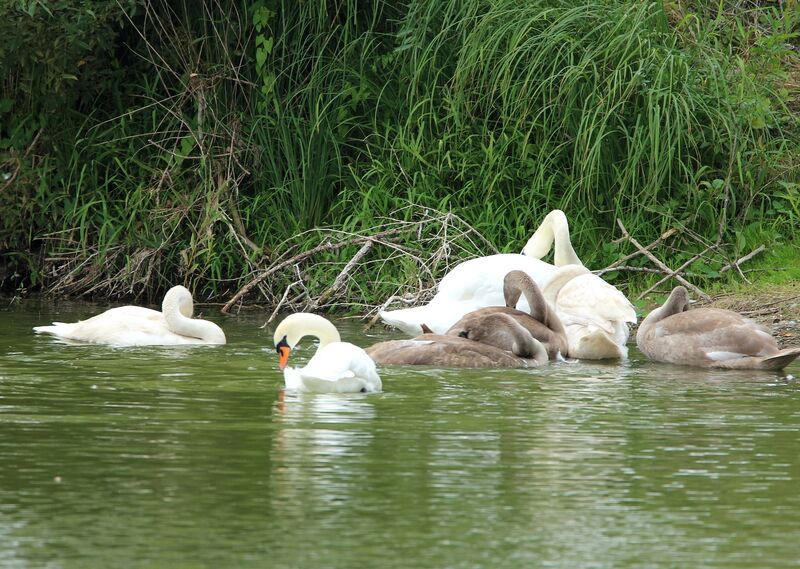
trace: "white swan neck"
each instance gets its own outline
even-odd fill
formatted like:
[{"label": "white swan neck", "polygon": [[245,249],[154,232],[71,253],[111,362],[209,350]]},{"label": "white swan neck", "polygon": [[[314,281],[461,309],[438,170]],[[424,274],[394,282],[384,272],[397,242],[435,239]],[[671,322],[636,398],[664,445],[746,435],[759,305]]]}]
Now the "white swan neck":
[{"label": "white swan neck", "polygon": [[162,312],[169,330],[178,335],[195,338],[212,343],[226,343],[224,334],[219,326],[209,321],[192,318],[193,312],[193,302],[191,293],[184,286],[175,286],[167,292],[162,303]]},{"label": "white swan neck", "polygon": [[523,254],[537,259],[541,259],[546,256],[552,247],[554,248],[554,266],[577,265],[583,264],[575,252],[571,244],[568,222],[566,216],[562,210],[552,210],[544,219],[540,226],[529,240],[523,249]]},{"label": "white swan neck", "polygon": [[341,341],[340,334],[334,325],[329,321],[323,317],[315,314],[307,313],[298,313],[287,316],[276,329],[274,336],[276,346],[285,335],[289,348],[294,348],[300,340],[305,336],[312,336],[318,338],[319,342],[318,349],[328,344]]}]

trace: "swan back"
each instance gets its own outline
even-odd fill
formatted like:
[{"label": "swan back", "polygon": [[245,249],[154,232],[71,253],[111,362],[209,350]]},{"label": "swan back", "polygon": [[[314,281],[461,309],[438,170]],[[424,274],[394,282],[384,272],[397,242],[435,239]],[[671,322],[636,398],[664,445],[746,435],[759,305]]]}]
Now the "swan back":
[{"label": "swan back", "polygon": [[[436,334],[445,334],[459,318],[472,311],[483,307],[504,305],[504,276],[511,271],[518,270],[527,274],[539,286],[543,286],[556,271],[556,267],[537,259],[517,254],[497,254],[464,261],[442,278],[436,294],[427,305],[390,311],[382,311],[378,314],[385,323],[397,327],[408,335],[415,336],[422,333],[421,325],[425,324]],[[519,309],[525,311],[529,309],[526,299],[521,299]]]},{"label": "swan back", "polygon": [[555,305],[557,313],[566,330],[569,343],[568,350],[570,357],[593,359],[625,358],[628,354],[626,345],[629,334],[628,323],[636,323],[636,312],[629,300],[617,289],[584,267],[577,265],[568,265],[560,268],[543,289],[543,294],[546,300]]},{"label": "swan back", "polygon": [[484,368],[514,368],[537,367],[546,361],[547,356],[542,345],[533,339],[534,344],[540,344],[531,350],[536,354],[536,358],[526,358],[488,344],[456,336],[432,334],[425,334],[413,339],[395,340],[377,343],[366,349],[367,354],[379,364],[398,365],[425,365],[443,367]]}]

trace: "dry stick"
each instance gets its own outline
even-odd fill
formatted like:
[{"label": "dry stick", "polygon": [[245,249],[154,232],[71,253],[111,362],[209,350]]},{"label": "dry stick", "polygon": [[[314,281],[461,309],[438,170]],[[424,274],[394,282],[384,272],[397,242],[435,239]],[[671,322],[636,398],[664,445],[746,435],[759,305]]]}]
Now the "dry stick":
[{"label": "dry stick", "polygon": [[765,245],[763,244],[756,249],[744,256],[737,260],[727,265],[720,269],[720,273],[723,273],[733,268],[739,268],[739,265],[749,260],[761,252],[765,250]]},{"label": "dry stick", "polygon": [[292,264],[298,263],[321,252],[334,251],[346,246],[367,241],[371,241],[403,232],[405,228],[401,228],[382,232],[369,236],[359,236],[352,239],[335,243],[324,243],[304,252],[298,254],[277,264],[272,266],[265,270],[238,291],[233,296],[221,309],[221,313],[229,313],[231,308],[235,304],[256,286],[270,276],[280,270]]},{"label": "dry stick", "polygon": [[[670,278],[676,275],[682,271],[704,255],[711,250],[717,248],[717,244],[708,247],[703,251],[697,254],[684,263],[677,269],[673,270],[652,286],[637,297],[637,300],[640,300]],[[709,296],[707,300],[711,300]]]},{"label": "dry stick", "polygon": [[282,297],[269,317],[265,323],[261,328],[265,328],[268,324],[272,322],[275,317],[278,313],[280,309],[286,301],[288,297],[290,290],[295,286],[301,283],[303,281],[299,280],[288,285]]},{"label": "dry stick", "polygon": [[[655,274],[663,275],[663,271],[658,269],[654,269],[649,267],[638,267],[625,265],[621,265],[613,268],[614,271],[618,271],[637,272]],[[683,275],[691,277],[699,277],[702,276],[694,273],[684,272]]]},{"label": "dry stick", "polygon": [[[644,249],[640,243],[628,233],[621,220],[617,218],[617,223],[626,238],[638,249],[666,274],[672,273],[672,270],[650,252]],[[700,289],[694,285],[690,283],[679,274],[673,274],[674,278],[706,301],[711,301],[710,297]]]},{"label": "dry stick", "polygon": [[342,287],[348,275],[352,270],[370,250],[375,242],[370,240],[366,242],[346,265],[336,278],[331,286],[324,291],[314,300],[310,304],[310,309],[314,310],[324,303]]},{"label": "dry stick", "polygon": [[[622,263],[635,257],[641,255],[643,251],[651,249],[663,241],[675,234],[679,231],[675,228],[670,228],[654,241],[642,249],[629,254],[613,263],[605,268],[595,272],[599,276],[607,272],[614,270],[622,270]],[[625,267],[626,270],[633,270],[633,267]]]}]

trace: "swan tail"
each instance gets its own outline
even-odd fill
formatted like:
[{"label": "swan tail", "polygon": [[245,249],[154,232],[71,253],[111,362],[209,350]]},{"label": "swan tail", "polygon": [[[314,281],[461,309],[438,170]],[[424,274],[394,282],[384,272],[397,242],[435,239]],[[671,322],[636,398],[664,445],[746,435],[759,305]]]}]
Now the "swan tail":
[{"label": "swan tail", "polygon": [[600,329],[596,329],[577,338],[568,334],[569,346],[569,357],[583,359],[599,360],[610,359],[623,359],[627,358],[628,350],[624,344],[617,343],[610,335]]},{"label": "swan tail", "polygon": [[789,349],[781,350],[776,354],[766,357],[760,358],[760,364],[758,369],[773,370],[782,370],[800,356],[800,348],[791,348]]},{"label": "swan tail", "polygon": [[52,325],[48,325],[38,326],[33,327],[34,332],[39,333],[43,333],[57,335],[63,335],[68,332],[70,328],[70,324],[66,323],[58,322],[53,322]]},{"label": "swan tail", "polygon": [[783,369],[800,356],[800,348],[788,348],[771,355],[759,357],[755,356],[747,356],[721,360],[715,363],[712,367],[716,367],[730,369],[753,369],[779,371]]},{"label": "swan tail", "polygon": [[436,319],[430,313],[426,306],[415,307],[390,311],[380,311],[379,316],[385,324],[392,326],[413,337],[424,333],[423,324],[426,329],[434,331],[436,333],[443,334],[446,330],[437,330],[436,325],[431,322]]}]

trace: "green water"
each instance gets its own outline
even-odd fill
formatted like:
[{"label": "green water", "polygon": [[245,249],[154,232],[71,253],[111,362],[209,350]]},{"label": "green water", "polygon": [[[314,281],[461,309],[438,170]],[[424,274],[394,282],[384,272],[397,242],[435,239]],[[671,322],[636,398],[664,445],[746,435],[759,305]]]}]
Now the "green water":
[{"label": "green water", "polygon": [[[263,315],[210,316],[226,329],[228,346],[118,349],[70,345],[31,332],[31,326],[57,319],[69,321],[101,311],[97,306],[28,304],[0,310],[0,568],[101,568],[140,567],[286,568],[337,567],[426,568],[789,568],[800,564],[800,392],[797,363],[782,373],[705,371],[646,363],[635,349],[627,365],[557,364],[539,370],[485,371],[382,369],[384,393],[341,396],[284,394],[269,330],[261,330]],[[398,335],[381,330],[364,337],[358,323],[338,322],[345,339],[363,345]],[[313,347],[292,354],[296,364],[308,358]]]}]

